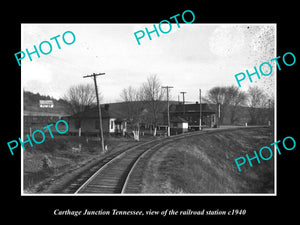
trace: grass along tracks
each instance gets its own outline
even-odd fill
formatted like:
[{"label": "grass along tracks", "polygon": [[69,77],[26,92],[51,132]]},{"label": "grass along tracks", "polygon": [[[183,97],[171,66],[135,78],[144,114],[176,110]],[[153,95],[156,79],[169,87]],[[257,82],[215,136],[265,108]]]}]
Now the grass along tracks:
[{"label": "grass along tracks", "polygon": [[159,140],[154,140],[128,149],[119,155],[112,159],[102,166],[74,193],[79,194],[102,194],[125,193],[138,193],[142,192],[143,186],[142,182],[143,180],[143,173],[146,163],[150,160],[152,155],[166,145],[175,141],[178,140],[203,134],[215,133],[215,132],[233,129],[245,129],[245,127],[229,127],[221,129],[213,129],[197,132],[182,134]]},{"label": "grass along tracks", "polygon": [[[179,157],[174,157],[174,155],[170,155],[170,145],[173,150],[179,142],[181,148],[189,148],[189,145],[183,146],[180,144],[187,142],[193,137],[202,137],[205,139],[206,135],[201,134],[208,134],[219,133],[230,129],[239,130],[258,129],[251,127],[226,127],[217,129],[209,129],[202,131],[183,134],[170,137],[151,140],[129,146],[124,146],[122,150],[113,152],[99,159],[96,159],[84,165],[78,170],[72,171],[69,176],[57,185],[53,185],[49,188],[45,188],[38,193],[46,193],[73,194],[104,194],[127,193],[178,193],[178,190],[165,189],[164,187],[171,184],[160,183],[160,178],[166,179],[168,182],[173,180],[173,176],[160,176],[158,180],[150,176],[149,181],[149,171],[154,172],[152,176],[156,176],[164,169],[163,173],[167,175],[171,171],[177,171],[179,178],[186,173],[178,170],[175,162],[182,163],[181,155],[176,151],[173,152]],[[151,171],[154,167],[152,165],[164,163],[166,167]],[[174,162],[173,168],[169,168],[170,162]],[[156,185],[158,189],[151,189],[151,185]],[[179,179],[178,182],[187,182]],[[200,159],[195,156],[195,160]],[[181,193],[183,189],[179,189]],[[152,179],[153,182],[148,182]]]}]

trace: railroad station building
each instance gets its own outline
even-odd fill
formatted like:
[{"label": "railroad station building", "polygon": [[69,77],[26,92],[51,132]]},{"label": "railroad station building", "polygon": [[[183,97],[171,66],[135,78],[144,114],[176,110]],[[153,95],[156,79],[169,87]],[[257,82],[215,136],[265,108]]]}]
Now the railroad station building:
[{"label": "railroad station building", "polygon": [[[171,131],[177,130],[177,133],[185,132],[189,130],[199,130],[200,109],[200,105],[197,101],[195,104],[174,104],[170,105],[169,109],[170,117],[170,121],[171,133],[175,133]],[[201,111],[202,111],[201,115],[202,127],[215,127],[217,123],[216,112],[214,109],[214,105],[206,103],[201,103]],[[164,112],[164,119],[166,125],[167,123],[167,112]]]}]

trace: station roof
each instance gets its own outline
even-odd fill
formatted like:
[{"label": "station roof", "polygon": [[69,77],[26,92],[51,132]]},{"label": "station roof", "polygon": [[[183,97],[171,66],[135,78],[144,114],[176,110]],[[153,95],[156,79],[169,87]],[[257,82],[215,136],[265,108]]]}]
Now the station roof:
[{"label": "station roof", "polygon": [[[71,116],[71,118],[85,118],[94,119],[92,118],[98,119],[98,110],[97,106],[86,110],[82,112],[77,113]],[[118,112],[119,111],[112,110],[107,107],[107,109],[105,106],[101,106],[101,114],[102,118],[110,118],[123,119],[122,113]]]},{"label": "station roof", "polygon": [[[184,113],[182,112],[189,113],[200,113],[200,108],[200,104],[196,103],[197,104],[172,104],[170,107],[170,113]],[[201,103],[201,108],[203,113],[216,113],[214,109],[215,105],[213,104],[203,103],[202,105]]]}]

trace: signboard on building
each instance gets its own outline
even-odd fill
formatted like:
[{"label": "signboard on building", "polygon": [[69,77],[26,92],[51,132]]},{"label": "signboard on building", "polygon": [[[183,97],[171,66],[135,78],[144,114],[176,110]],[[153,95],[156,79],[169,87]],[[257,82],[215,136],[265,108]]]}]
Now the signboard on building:
[{"label": "signboard on building", "polygon": [[53,108],[54,106],[53,100],[39,100],[40,108]]}]

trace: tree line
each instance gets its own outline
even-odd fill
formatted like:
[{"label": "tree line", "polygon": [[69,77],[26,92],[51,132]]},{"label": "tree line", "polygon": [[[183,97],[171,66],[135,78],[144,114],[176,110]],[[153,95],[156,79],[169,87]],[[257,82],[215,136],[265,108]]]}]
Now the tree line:
[{"label": "tree line", "polygon": [[[267,120],[272,120],[272,114],[274,106],[274,99],[266,94],[263,89],[256,86],[250,86],[246,93],[238,87],[233,85],[231,86],[217,86],[209,89],[203,98],[203,102],[209,103],[215,112],[220,113],[219,124],[224,124],[224,118],[229,118],[229,124],[237,124],[241,122],[241,110],[244,108],[247,112],[249,118],[248,123],[250,125],[266,123]],[[162,114],[166,109],[166,94],[157,75],[150,75],[146,81],[136,88],[129,86],[121,90],[120,95],[121,100],[125,105],[124,117],[128,120],[132,130],[136,130],[139,131],[141,123],[148,124],[152,127],[155,135],[157,125],[162,124]],[[84,85],[81,84],[70,87],[64,96],[64,100],[69,101],[73,114],[84,111],[89,108],[95,105],[95,99],[96,99],[94,87],[90,84]],[[99,98],[103,100],[101,92]]]},{"label": "tree line", "polygon": [[130,122],[130,127],[133,131],[134,136],[137,141],[139,137],[140,125],[142,123],[151,124],[150,129],[153,130],[153,135],[156,136],[157,125],[161,122],[159,119],[163,112],[165,108],[165,102],[163,101],[165,97],[165,92],[161,87],[161,83],[157,75],[150,75],[147,79],[140,87],[136,88],[129,86],[127,88],[123,88],[120,94],[122,101],[125,102],[127,111],[126,112],[126,117]]},{"label": "tree line", "polygon": [[222,86],[214,87],[209,90],[204,98],[208,103],[215,104],[215,109],[217,112],[219,109],[216,108],[219,104],[220,111],[220,124],[223,124],[225,116],[230,117],[230,124],[234,124],[238,123],[241,117],[241,113],[242,107],[246,107],[250,119],[247,123],[252,125],[265,123],[269,120],[273,120],[272,114],[274,107],[274,98],[267,95],[264,90],[256,86],[250,86],[246,92],[242,91],[239,87],[233,86]]}]

